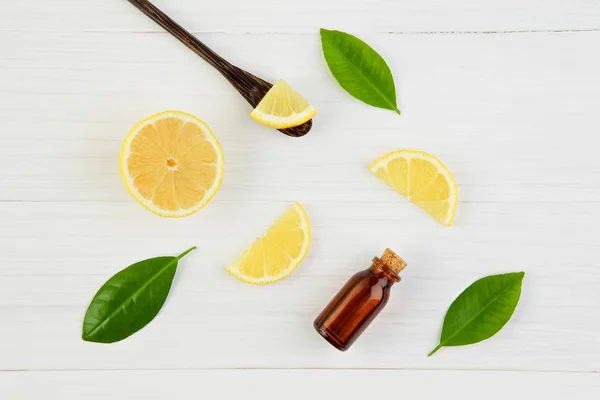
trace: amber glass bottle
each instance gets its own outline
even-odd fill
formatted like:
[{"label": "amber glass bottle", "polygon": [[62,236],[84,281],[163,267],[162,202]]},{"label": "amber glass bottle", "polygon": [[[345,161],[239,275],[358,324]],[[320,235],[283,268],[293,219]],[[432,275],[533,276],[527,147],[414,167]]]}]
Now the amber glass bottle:
[{"label": "amber glass bottle", "polygon": [[389,298],[391,285],[400,281],[399,273],[408,265],[399,256],[389,249],[386,249],[381,258],[374,257],[371,267],[354,275],[339,292],[317,318],[314,322],[314,326],[318,333],[339,350],[344,351],[348,349],[385,306]]}]

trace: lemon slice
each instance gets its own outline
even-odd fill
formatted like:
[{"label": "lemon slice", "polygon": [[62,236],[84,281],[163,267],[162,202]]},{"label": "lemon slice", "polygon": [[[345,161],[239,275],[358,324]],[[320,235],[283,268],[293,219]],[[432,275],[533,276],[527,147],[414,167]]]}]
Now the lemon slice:
[{"label": "lemon slice", "polygon": [[310,243],[310,226],[306,212],[299,203],[295,203],[292,207],[285,212],[267,231],[265,235],[256,239],[253,244],[226,269],[231,274],[242,281],[252,284],[265,284],[277,282],[289,276],[299,265],[307,254]]},{"label": "lemon slice", "polygon": [[422,208],[438,221],[445,225],[450,226],[453,222],[458,201],[458,187],[452,175],[446,166],[438,159],[430,154],[421,151],[409,150],[398,150],[385,155],[373,163],[369,169],[378,177],[391,186],[408,199]]},{"label": "lemon slice", "polygon": [[146,118],[134,126],[123,142],[120,157],[120,168],[121,176],[126,187],[135,200],[151,212],[160,216],[173,218],[186,216],[195,213],[208,203],[219,189],[223,174],[223,153],[217,139],[205,123],[192,115],[179,111],[166,111]]},{"label": "lemon slice", "polygon": [[317,112],[300,94],[293,90],[291,86],[282,80],[278,80],[272,88],[267,93],[250,115],[254,119],[260,123],[267,126],[278,129],[282,129],[289,128],[301,125],[314,117]]}]

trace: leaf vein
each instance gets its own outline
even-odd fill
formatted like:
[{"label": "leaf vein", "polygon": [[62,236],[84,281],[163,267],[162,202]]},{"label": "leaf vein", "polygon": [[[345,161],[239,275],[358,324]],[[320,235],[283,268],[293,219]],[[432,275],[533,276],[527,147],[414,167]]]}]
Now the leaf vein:
[{"label": "leaf vein", "polygon": [[505,288],[487,304],[474,316],[470,319],[453,334],[450,337],[443,341],[440,341],[440,345],[443,346],[454,337],[459,333],[463,331],[465,327],[469,325],[480,315],[491,305],[499,299],[507,290],[512,289],[510,288],[512,287],[508,286]]},{"label": "leaf vein", "polygon": [[178,258],[175,257],[169,262],[154,275],[145,283],[130,296],[125,300],[117,307],[93,329],[93,330],[83,337],[84,339],[92,337],[95,333],[106,325],[113,317],[130,303],[135,301],[136,298],[153,282],[169,268],[172,266],[173,262],[178,262]]},{"label": "leaf vein", "polygon": [[367,76],[363,74],[361,70],[353,64],[353,63],[342,51],[339,47],[333,46],[337,51],[344,59],[348,61],[349,65],[358,73],[363,80],[367,82],[370,87],[375,90],[375,91],[393,110],[397,110],[397,105],[392,103],[383,92],[380,91],[375,85]]}]

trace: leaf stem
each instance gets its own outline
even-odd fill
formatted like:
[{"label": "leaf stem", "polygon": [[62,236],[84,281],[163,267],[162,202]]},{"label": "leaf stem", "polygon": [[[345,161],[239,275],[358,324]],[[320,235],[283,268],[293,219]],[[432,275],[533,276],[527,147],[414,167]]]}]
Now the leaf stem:
[{"label": "leaf stem", "polygon": [[435,349],[428,354],[428,357],[431,356],[439,350],[443,345],[440,343]]},{"label": "leaf stem", "polygon": [[401,115],[401,114],[400,110],[396,108],[394,111],[399,115]]},{"label": "leaf stem", "polygon": [[180,260],[188,254],[197,248],[198,247],[194,246],[193,247],[189,249],[175,258],[177,258],[177,260]]}]

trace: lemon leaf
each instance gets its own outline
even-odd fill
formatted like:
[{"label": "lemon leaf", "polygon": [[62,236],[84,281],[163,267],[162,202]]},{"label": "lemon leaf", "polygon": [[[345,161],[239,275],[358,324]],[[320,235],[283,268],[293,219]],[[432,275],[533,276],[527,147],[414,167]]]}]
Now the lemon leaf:
[{"label": "lemon leaf", "polygon": [[441,336],[440,343],[429,355],[430,356],[444,346],[461,346],[476,343],[488,339],[501,330],[510,319],[515,310],[520,298],[522,283],[525,273],[521,272],[510,273],[490,276],[479,279],[462,292],[450,306],[444,320]]},{"label": "lemon leaf", "polygon": [[366,43],[354,36],[344,32],[332,30],[321,29],[321,42],[325,59],[331,72],[339,84],[352,96],[372,106],[392,110],[400,114],[396,101],[396,89],[391,71],[384,59]]},{"label": "lemon leaf", "polygon": [[112,277],[101,287],[92,300],[84,317],[82,337],[83,341],[102,343],[111,343],[120,341],[140,330],[153,320],[164,304],[169,293],[179,260],[196,248],[194,247],[176,257],[159,257],[141,261],[130,266],[119,272]]}]

